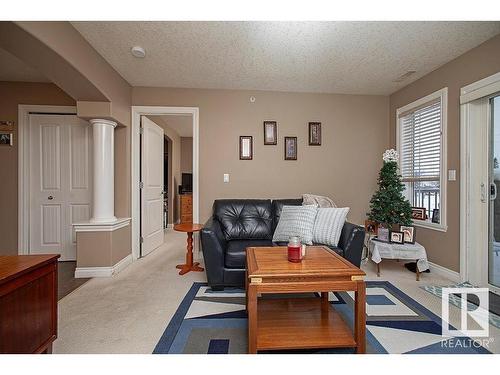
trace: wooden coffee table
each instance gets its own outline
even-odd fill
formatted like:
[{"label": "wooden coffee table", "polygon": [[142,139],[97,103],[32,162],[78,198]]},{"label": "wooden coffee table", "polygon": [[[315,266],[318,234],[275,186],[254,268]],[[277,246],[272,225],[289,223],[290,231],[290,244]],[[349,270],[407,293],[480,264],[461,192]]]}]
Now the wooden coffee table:
[{"label": "wooden coffee table", "polygon": [[[275,350],[350,347],[356,348],[356,353],[365,353],[366,349],[365,283],[364,279],[365,273],[334,252],[325,247],[313,246],[307,247],[306,256],[301,263],[287,262],[287,247],[247,247],[246,287],[248,320],[248,353],[255,353],[259,350]],[[328,294],[332,291],[355,291],[354,333],[340,315],[328,301]],[[290,294],[290,298],[258,298],[258,294],[285,293]],[[294,297],[292,293],[304,293],[306,292],[321,292],[321,298],[314,297],[308,298]]]},{"label": "wooden coffee table", "polygon": [[187,242],[186,263],[178,265],[175,267],[180,270],[178,275],[183,275],[191,271],[200,272],[204,271],[204,268],[200,267],[198,262],[193,262],[193,232],[197,232],[203,229],[203,225],[199,224],[187,223],[183,223],[174,225],[174,231],[187,232]]}]

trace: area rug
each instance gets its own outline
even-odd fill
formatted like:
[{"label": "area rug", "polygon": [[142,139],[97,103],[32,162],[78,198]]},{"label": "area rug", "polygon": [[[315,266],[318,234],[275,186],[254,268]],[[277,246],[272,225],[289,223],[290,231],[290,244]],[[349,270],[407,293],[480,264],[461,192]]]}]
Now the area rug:
[{"label": "area rug", "polygon": [[[193,283],[154,349],[154,354],[241,354],[247,352],[247,317],[245,309],[245,291],[240,289],[226,289],[220,292],[211,290],[205,283]],[[482,347],[474,347],[468,337],[450,339],[441,336],[441,318],[434,314],[390,283],[383,281],[368,281],[367,286],[367,353],[456,354],[485,354],[490,352]],[[353,292],[336,292],[329,295],[330,303],[342,316],[346,323],[352,327],[353,323]],[[336,353],[343,354],[352,353],[353,349],[324,349],[316,350],[285,351],[288,353]],[[271,296],[270,298],[280,298],[280,296]]]},{"label": "area rug", "polygon": [[[490,310],[489,319],[489,323],[495,327],[500,328],[500,317],[497,313],[500,308],[499,306],[500,304],[499,297],[493,293],[489,292],[489,312]],[[444,286],[421,286],[421,290],[422,289],[436,296],[441,299],[442,293],[442,288],[473,288],[474,286],[466,281],[462,283],[455,284]],[[461,297],[457,295],[451,294],[449,300],[450,304],[460,308],[461,304]],[[469,311],[474,310],[477,305],[477,302],[473,300],[468,295],[468,307]]]}]

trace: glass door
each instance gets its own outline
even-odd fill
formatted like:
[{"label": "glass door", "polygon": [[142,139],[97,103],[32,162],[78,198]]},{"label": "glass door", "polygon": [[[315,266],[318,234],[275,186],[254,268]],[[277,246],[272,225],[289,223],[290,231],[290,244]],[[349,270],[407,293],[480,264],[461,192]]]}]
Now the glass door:
[{"label": "glass door", "polygon": [[500,288],[500,198],[498,193],[500,190],[500,95],[490,98],[491,117],[490,115],[490,135],[489,168],[489,180],[490,184],[489,189],[489,240],[488,263],[488,282],[492,287]]}]

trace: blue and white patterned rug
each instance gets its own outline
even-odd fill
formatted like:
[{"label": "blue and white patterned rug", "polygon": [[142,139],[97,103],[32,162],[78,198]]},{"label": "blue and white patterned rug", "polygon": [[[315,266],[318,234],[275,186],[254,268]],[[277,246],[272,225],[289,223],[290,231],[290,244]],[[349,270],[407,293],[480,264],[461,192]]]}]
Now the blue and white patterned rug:
[{"label": "blue and white patterned rug", "polygon": [[[240,289],[226,289],[221,292],[214,292],[204,283],[193,283],[167,327],[154,350],[153,354],[238,354],[247,352],[247,317],[245,309],[245,291]],[[472,346],[468,337],[450,339],[441,336],[441,318],[434,314],[390,283],[383,281],[367,281],[367,353],[466,354],[490,353],[485,348]],[[353,292],[336,292],[330,294],[329,300],[332,305],[342,316],[352,328],[353,306]],[[352,353],[353,349],[325,349],[323,350],[289,351],[287,353]],[[450,345],[450,340],[454,340],[454,346]]]}]

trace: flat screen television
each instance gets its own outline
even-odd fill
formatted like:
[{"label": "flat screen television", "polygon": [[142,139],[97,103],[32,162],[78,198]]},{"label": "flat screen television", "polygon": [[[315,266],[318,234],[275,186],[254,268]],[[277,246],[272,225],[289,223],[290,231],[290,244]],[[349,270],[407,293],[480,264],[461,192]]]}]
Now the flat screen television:
[{"label": "flat screen television", "polygon": [[181,189],[182,193],[187,193],[192,192],[192,173],[182,173],[182,182]]}]

